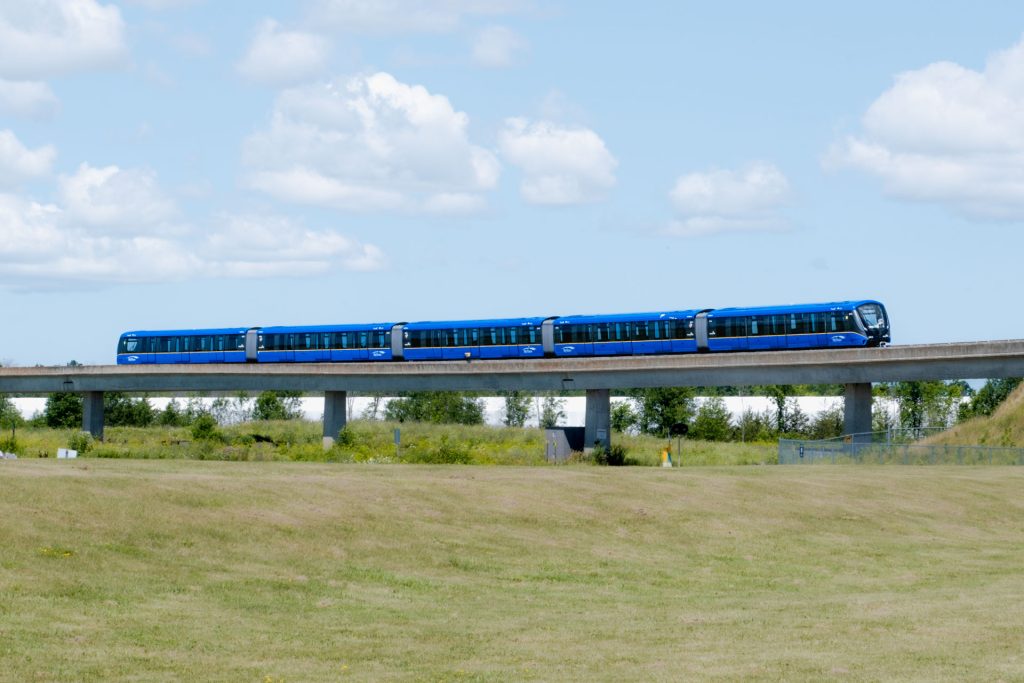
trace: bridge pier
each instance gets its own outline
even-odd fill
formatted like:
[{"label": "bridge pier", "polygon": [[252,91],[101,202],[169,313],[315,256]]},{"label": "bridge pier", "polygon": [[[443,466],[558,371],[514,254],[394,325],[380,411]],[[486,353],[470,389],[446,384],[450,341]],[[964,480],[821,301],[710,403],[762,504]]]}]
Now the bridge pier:
[{"label": "bridge pier", "polygon": [[607,449],[611,446],[610,409],[610,389],[587,389],[586,394],[585,425],[584,434],[584,451],[589,452],[598,444]]},{"label": "bridge pier", "polygon": [[855,434],[854,442],[869,442],[872,425],[872,383],[847,383],[845,387],[844,434]]},{"label": "bridge pier", "polygon": [[99,441],[103,441],[104,431],[104,393],[101,391],[90,391],[84,393],[83,400],[83,419],[82,430],[90,433],[92,437]]},{"label": "bridge pier", "polygon": [[328,450],[334,443],[339,433],[347,424],[347,391],[325,391],[323,421],[323,447]]}]

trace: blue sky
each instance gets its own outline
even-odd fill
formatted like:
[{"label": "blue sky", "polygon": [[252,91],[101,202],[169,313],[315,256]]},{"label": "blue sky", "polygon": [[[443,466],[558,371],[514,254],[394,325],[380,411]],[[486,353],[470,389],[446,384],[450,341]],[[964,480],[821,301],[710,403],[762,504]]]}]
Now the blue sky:
[{"label": "blue sky", "polygon": [[533,2],[514,0],[323,0],[229,3],[206,0],[35,0],[0,4],[0,364],[112,363],[119,332],[140,329],[557,315],[877,298],[889,306],[895,344],[1019,338],[1024,332],[1016,315],[1024,210],[1024,7],[1016,2],[864,3],[842,8],[829,3]]}]

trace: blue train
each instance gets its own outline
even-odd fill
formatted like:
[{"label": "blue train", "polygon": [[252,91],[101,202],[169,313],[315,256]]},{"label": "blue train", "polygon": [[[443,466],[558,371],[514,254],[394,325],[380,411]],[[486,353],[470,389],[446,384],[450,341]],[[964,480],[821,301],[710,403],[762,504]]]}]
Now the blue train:
[{"label": "blue train", "polygon": [[117,364],[288,362],[401,361],[530,358],[656,354],[877,346],[890,343],[889,318],[883,305],[874,299],[827,303],[747,308],[700,309],[626,314],[446,321],[276,327],[252,327],[157,331],[130,331],[121,335],[117,351]]}]

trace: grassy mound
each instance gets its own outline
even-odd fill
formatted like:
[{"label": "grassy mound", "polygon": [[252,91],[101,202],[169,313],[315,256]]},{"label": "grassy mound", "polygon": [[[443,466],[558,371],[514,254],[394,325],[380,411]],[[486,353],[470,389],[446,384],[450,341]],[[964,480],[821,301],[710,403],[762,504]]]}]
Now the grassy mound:
[{"label": "grassy mound", "polygon": [[1024,384],[1020,384],[1006,399],[991,416],[977,417],[957,425],[951,429],[922,441],[921,444],[948,445],[975,445],[1024,448]]}]

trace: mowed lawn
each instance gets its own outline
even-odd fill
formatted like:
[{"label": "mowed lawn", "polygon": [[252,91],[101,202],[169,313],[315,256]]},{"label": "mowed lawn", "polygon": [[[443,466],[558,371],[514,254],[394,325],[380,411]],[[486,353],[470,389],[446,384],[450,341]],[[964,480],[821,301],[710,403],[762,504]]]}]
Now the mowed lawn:
[{"label": "mowed lawn", "polygon": [[201,680],[205,681],[486,680],[1024,680],[1024,469],[836,466],[697,468],[391,466],[79,459],[0,461],[0,681]]}]

